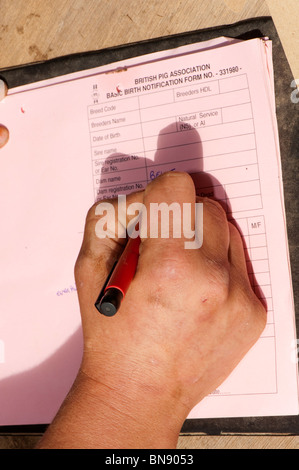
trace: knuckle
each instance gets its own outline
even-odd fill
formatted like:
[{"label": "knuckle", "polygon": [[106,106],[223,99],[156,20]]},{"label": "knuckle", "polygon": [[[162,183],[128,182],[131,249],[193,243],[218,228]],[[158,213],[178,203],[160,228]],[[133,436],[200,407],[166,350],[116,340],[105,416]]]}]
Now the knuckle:
[{"label": "knuckle", "polygon": [[267,322],[267,315],[266,310],[261,302],[258,298],[253,291],[249,285],[247,289],[239,290],[235,309],[236,309],[235,315],[237,315],[241,329],[246,333],[248,340],[255,341],[259,338],[265,327]]},{"label": "knuckle", "polygon": [[175,249],[170,242],[164,247],[163,251],[159,248],[157,252],[154,250],[150,252],[143,250],[143,243],[142,246],[137,271],[136,279],[140,280],[141,285],[146,285],[146,290],[148,297],[148,301],[150,305],[161,306],[176,307],[183,293],[189,290],[190,282],[190,278],[186,273],[191,272],[194,268],[192,260],[186,255],[185,250]]},{"label": "knuckle", "polygon": [[163,252],[160,252],[155,260],[154,259],[150,265],[151,269],[159,274],[159,279],[156,280],[160,282],[161,279],[168,279],[172,281],[178,281],[182,280],[186,278],[186,273],[190,268],[190,261],[186,255],[185,250],[181,249],[176,249],[172,247],[172,243],[168,243],[164,248]]},{"label": "knuckle", "polygon": [[254,324],[256,332],[259,337],[261,333],[262,333],[266,325],[267,321],[267,313],[266,309],[261,302],[256,296],[253,302],[252,301],[251,309],[252,309],[251,313],[252,323]]}]

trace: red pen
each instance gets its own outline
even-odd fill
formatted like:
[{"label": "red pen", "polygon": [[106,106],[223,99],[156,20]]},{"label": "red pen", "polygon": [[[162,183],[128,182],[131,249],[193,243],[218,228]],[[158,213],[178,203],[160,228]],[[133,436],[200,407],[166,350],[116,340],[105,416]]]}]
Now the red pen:
[{"label": "red pen", "polygon": [[140,237],[138,236],[135,238],[129,238],[122,254],[118,261],[114,265],[101,291],[95,304],[95,306],[100,313],[106,316],[112,316],[116,314],[135,274],[139,256]]}]

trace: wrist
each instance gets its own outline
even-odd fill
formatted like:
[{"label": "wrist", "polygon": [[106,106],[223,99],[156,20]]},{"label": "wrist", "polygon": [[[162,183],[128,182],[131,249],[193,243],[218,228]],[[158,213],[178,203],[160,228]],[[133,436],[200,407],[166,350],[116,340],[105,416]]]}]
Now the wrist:
[{"label": "wrist", "polygon": [[82,367],[77,377],[77,393],[84,396],[85,406],[92,414],[92,418],[101,436],[101,446],[108,448],[175,448],[182,425],[188,413],[186,409],[179,401],[175,393],[170,393],[162,379],[159,384],[144,380],[140,381],[137,374],[126,375],[124,370],[117,374],[115,369],[113,375],[103,373],[100,380],[89,375],[88,371]]},{"label": "wrist", "polygon": [[169,393],[161,380],[161,387],[151,383],[142,382],[131,376],[115,372],[110,376],[102,371],[100,379],[89,374],[88,370],[82,365],[73,386],[56,416],[38,445],[37,448],[69,448],[128,449],[133,448],[148,449],[161,448],[170,449],[176,447],[181,428],[187,413],[174,394]]}]

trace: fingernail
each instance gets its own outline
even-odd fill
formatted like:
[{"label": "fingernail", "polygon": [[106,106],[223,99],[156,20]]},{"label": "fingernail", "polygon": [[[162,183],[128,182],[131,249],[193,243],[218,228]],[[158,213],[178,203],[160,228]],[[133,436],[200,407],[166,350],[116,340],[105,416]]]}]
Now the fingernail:
[{"label": "fingernail", "polygon": [[0,80],[0,101],[5,98],[6,94],[7,96],[7,91],[8,91],[6,83],[1,79]]},{"label": "fingernail", "polygon": [[0,126],[0,148],[1,148],[6,144],[9,139],[9,132],[7,128],[5,126],[1,125]]}]

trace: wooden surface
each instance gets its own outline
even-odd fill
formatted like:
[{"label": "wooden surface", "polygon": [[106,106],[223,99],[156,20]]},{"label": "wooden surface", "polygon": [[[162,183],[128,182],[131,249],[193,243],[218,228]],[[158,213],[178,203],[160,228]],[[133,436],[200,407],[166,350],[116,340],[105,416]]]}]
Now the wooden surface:
[{"label": "wooden surface", "polygon": [[[279,436],[243,435],[226,435],[216,436],[196,435],[188,436],[180,436],[177,448],[181,450],[186,449],[271,449],[299,449],[299,437],[295,436]],[[19,434],[14,433],[12,434],[0,434],[0,449],[32,449],[37,443],[41,436],[33,433]]]},{"label": "wooden surface", "polygon": [[[299,78],[299,62],[298,55],[299,45],[298,22],[298,0],[202,0],[151,0],[147,2],[142,0],[15,0],[0,0],[0,69],[7,67],[44,60],[74,53],[100,49],[108,47],[172,34],[231,23],[248,18],[272,15],[295,78]],[[200,448],[209,449],[237,448],[250,449],[299,449],[299,436],[230,435],[212,436],[197,435],[189,436],[181,435],[177,448],[184,449]],[[39,438],[37,434],[15,434],[1,433],[0,438],[0,449],[11,448],[32,448]]]},{"label": "wooden surface", "polygon": [[299,77],[298,52],[299,48],[298,23],[298,0],[210,0],[152,0],[148,2],[141,0],[38,0],[0,0],[0,43],[1,47],[0,68],[43,60],[73,53],[100,49],[105,47],[214,26],[231,23],[244,19],[257,16],[272,15],[291,65],[295,78]]}]

